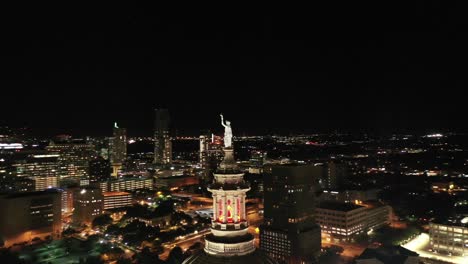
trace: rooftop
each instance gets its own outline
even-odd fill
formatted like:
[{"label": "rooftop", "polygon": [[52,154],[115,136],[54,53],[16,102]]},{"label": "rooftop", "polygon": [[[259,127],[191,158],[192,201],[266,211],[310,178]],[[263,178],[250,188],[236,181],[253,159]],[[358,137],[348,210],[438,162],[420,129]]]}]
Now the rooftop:
[{"label": "rooftop", "polygon": [[130,193],[129,192],[115,191],[113,192],[104,192],[102,193],[104,197],[111,196],[117,196],[130,195]]},{"label": "rooftop", "polygon": [[330,210],[341,211],[346,212],[354,210],[361,208],[366,208],[352,203],[347,203],[335,202],[327,201],[319,204],[317,207],[318,208]]},{"label": "rooftop", "polygon": [[52,189],[47,189],[49,190],[40,191],[26,192],[14,193],[10,194],[0,195],[0,197],[7,199],[23,198],[24,197],[39,196],[53,194],[58,194],[59,192],[59,191]]},{"label": "rooftop", "polygon": [[468,216],[462,215],[455,215],[457,216],[453,216],[446,219],[437,219],[432,221],[432,223],[437,224],[445,225],[449,226],[453,226],[468,227]]},{"label": "rooftop", "polygon": [[385,264],[401,264],[406,263],[407,257],[416,257],[420,255],[416,253],[400,246],[388,246],[374,249],[367,248],[357,259],[359,260],[370,259],[377,259]]}]

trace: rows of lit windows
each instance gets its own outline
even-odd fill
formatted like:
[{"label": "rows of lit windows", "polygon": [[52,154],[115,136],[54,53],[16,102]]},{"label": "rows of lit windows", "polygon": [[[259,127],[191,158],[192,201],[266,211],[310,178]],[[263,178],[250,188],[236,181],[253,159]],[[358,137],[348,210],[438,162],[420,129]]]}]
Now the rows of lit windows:
[{"label": "rows of lit windows", "polygon": [[272,257],[280,260],[284,260],[291,255],[291,247],[290,242],[286,234],[284,234],[268,231],[263,231],[261,237],[261,248],[266,252]]}]

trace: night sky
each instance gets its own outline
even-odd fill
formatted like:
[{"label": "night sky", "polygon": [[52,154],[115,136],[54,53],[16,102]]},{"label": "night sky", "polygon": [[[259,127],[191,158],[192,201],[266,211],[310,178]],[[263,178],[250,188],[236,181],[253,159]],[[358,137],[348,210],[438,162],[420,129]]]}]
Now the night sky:
[{"label": "night sky", "polygon": [[89,8],[85,11],[69,9],[58,12],[17,12],[3,18],[1,60],[4,66],[0,78],[1,114],[0,125],[28,126],[39,133],[47,134],[64,133],[100,135],[110,134],[113,121],[117,121],[133,135],[150,135],[153,124],[153,108],[169,107],[173,121],[173,128],[180,134],[195,134],[206,127],[221,130],[218,113],[223,112],[233,125],[234,133],[309,132],[339,129],[387,131],[401,129],[419,130],[448,128],[466,130],[468,126],[466,121],[467,105],[463,92],[467,89],[468,37],[468,23],[465,9],[451,2],[449,7],[433,0],[420,4],[396,6],[352,6],[310,7],[300,12],[287,11],[249,14],[169,14],[163,10],[128,7],[117,10]]}]

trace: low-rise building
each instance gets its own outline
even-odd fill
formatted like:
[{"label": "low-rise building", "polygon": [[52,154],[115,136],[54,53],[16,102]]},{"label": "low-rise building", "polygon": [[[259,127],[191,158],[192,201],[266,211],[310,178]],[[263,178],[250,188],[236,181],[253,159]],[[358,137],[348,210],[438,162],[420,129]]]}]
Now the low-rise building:
[{"label": "low-rise building", "polygon": [[345,203],[326,201],[328,202],[322,202],[316,209],[316,221],[321,226],[322,232],[326,234],[329,238],[340,240],[350,240],[354,236],[370,230],[379,228],[390,223],[391,207],[377,202],[360,203],[359,205],[352,203]]},{"label": "low-rise building", "polygon": [[59,186],[59,181],[58,176],[37,176],[31,179],[33,179],[35,183],[35,189],[36,191],[40,191],[52,188],[55,188]]},{"label": "low-rise building", "polygon": [[430,243],[434,251],[438,253],[450,254],[462,256],[468,256],[468,217],[464,216],[460,216],[456,217],[452,217],[445,221],[435,221],[430,223],[429,227]]},{"label": "low-rise building", "polygon": [[121,179],[113,179],[106,181],[90,184],[93,186],[99,187],[103,192],[112,192],[129,191],[133,191],[139,189],[146,189],[153,190],[153,180],[149,178],[123,178]]},{"label": "low-rise building", "polygon": [[132,197],[131,193],[125,192],[103,192],[104,206],[104,210],[106,210],[124,207],[131,206],[132,204]]},{"label": "low-rise building", "polygon": [[0,236],[2,239],[5,247],[9,247],[15,244],[24,242],[28,243],[37,238],[42,239],[50,238],[55,239],[60,237],[62,229],[61,220],[61,201],[59,192],[51,190],[45,191],[0,195]]},{"label": "low-rise building", "polygon": [[367,216],[366,207],[357,205],[350,203],[326,202],[322,202],[316,209],[316,221],[321,227],[322,233],[328,234],[333,238],[349,240],[354,235],[359,234],[365,231],[367,226],[366,224]]},{"label": "low-rise building", "polygon": [[386,247],[375,248],[369,248],[365,249],[363,253],[355,260],[356,264],[417,264],[421,263],[421,261],[418,254],[403,247],[399,246],[384,246]]}]

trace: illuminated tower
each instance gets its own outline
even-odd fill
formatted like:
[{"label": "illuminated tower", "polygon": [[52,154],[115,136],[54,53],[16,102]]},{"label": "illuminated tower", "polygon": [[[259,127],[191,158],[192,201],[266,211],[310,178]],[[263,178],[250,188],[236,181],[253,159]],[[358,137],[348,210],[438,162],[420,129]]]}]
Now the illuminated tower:
[{"label": "illuminated tower", "polygon": [[169,125],[170,121],[169,112],[167,109],[155,109],[155,119],[154,142],[154,163],[159,164],[170,164],[172,161],[172,146],[170,138]]},{"label": "illuminated tower", "polygon": [[113,171],[111,176],[117,176],[122,167],[127,155],[127,148],[126,129],[118,127],[116,122],[113,129],[113,137],[111,141],[110,147],[111,151],[110,159]]},{"label": "illuminated tower", "polygon": [[248,225],[245,207],[246,194],[250,189],[249,185],[244,179],[244,174],[239,168],[234,158],[232,144],[228,144],[224,149],[224,158],[219,167],[214,173],[214,181],[207,189],[213,194],[213,214],[211,230],[212,232],[205,237],[205,247],[203,251],[188,258],[184,263],[201,263],[205,264],[216,263],[265,263],[275,263],[277,262],[255,248],[254,241],[254,236],[248,232]]}]

